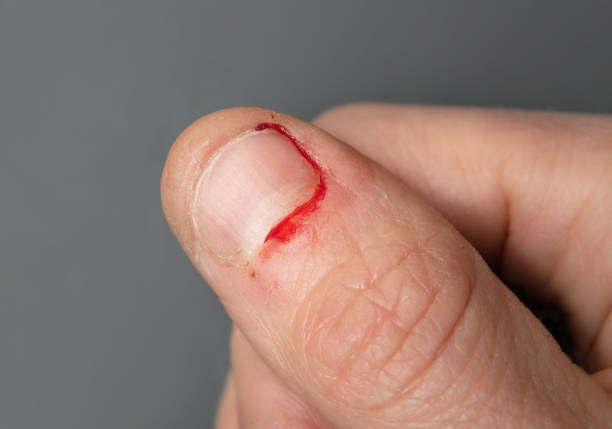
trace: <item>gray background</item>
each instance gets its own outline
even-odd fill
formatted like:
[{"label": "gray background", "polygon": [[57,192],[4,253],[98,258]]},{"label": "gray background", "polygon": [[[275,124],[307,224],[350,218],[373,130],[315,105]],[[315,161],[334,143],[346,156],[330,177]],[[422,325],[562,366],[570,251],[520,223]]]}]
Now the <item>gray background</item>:
[{"label": "gray background", "polygon": [[178,133],[198,116],[231,105],[261,105],[309,119],[329,105],[363,99],[612,112],[612,3],[581,1],[445,1],[395,2],[373,1],[229,2],[158,0],[54,1],[0,0],[0,429],[71,428],[209,428],[227,363],[228,321],[216,299],[182,253],[162,218],[158,194],[159,176],[167,150]]}]

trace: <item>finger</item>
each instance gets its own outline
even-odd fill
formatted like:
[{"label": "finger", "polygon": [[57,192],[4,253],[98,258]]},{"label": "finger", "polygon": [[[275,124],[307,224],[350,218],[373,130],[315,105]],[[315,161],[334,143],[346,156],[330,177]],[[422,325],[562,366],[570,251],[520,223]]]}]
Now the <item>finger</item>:
[{"label": "finger", "polygon": [[236,389],[234,378],[230,372],[226,379],[225,383],[219,403],[215,420],[215,429],[239,429],[238,413]]},{"label": "finger", "polygon": [[472,247],[440,216],[387,172],[322,131],[295,118],[261,109],[245,108],[219,111],[194,123],[178,138],[169,155],[162,180],[162,199],[167,219],[189,257],[219,296],[229,314],[268,366],[287,384],[338,428],[398,427],[399,422],[408,425],[491,427],[502,421],[508,427],[551,422],[560,427],[603,426],[611,417],[605,393],[583,372],[574,367],[540,323],[498,281]]},{"label": "finger", "polygon": [[237,328],[232,335],[231,349],[232,353],[232,364],[235,374],[237,394],[239,407],[238,413],[241,427],[252,429],[273,429],[277,428],[308,429],[332,429],[331,424],[285,385],[270,369],[253,349]]},{"label": "finger", "polygon": [[612,365],[612,344],[604,339],[612,338],[612,289],[609,285],[612,278],[612,265],[607,263],[612,257],[612,200],[608,197],[612,184],[612,118],[608,116],[532,113],[486,109],[469,109],[373,104],[358,104],[331,109],[313,122],[395,173],[419,192],[421,196],[442,212],[485,257],[491,265],[500,267],[503,277],[521,285],[528,285],[535,294],[557,298],[570,315],[578,345],[592,371]]}]

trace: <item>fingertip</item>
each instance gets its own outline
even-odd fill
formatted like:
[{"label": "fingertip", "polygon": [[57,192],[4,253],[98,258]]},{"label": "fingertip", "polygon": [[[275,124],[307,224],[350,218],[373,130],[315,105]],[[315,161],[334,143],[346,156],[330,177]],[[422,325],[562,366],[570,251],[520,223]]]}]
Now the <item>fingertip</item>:
[{"label": "fingertip", "polygon": [[217,149],[234,137],[264,121],[275,121],[284,120],[286,115],[267,109],[255,107],[236,107],[213,112],[194,121],[176,138],[169,151],[161,174],[160,193],[163,212],[171,228],[182,245],[188,250],[192,241],[192,226],[189,217],[189,207],[192,203],[196,189],[197,181],[208,161]]}]

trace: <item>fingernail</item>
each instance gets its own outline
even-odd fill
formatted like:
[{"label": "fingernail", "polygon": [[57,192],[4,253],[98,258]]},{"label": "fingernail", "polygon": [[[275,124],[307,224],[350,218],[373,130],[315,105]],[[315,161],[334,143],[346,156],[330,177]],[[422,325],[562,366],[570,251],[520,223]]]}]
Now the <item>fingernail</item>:
[{"label": "fingernail", "polygon": [[269,129],[261,131],[251,131],[225,144],[210,160],[198,183],[192,213],[197,238],[201,244],[222,258],[233,258],[247,260],[262,246],[272,228],[297,207],[310,198],[319,182],[318,174],[290,140],[278,132]]}]

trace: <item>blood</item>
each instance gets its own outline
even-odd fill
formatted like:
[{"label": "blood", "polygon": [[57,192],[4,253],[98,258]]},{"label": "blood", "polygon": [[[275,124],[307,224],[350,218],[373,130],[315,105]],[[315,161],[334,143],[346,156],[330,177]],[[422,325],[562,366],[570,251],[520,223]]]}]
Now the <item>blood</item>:
[{"label": "blood", "polygon": [[262,123],[255,127],[256,132],[268,129],[273,130],[288,138],[317,174],[319,178],[319,182],[315,188],[313,195],[310,199],[297,207],[270,230],[264,240],[264,243],[270,240],[275,239],[285,243],[302,230],[306,217],[317,209],[320,202],[325,196],[327,187],[323,178],[321,167],[319,165],[304,148],[302,144],[282,125],[275,123]]}]

